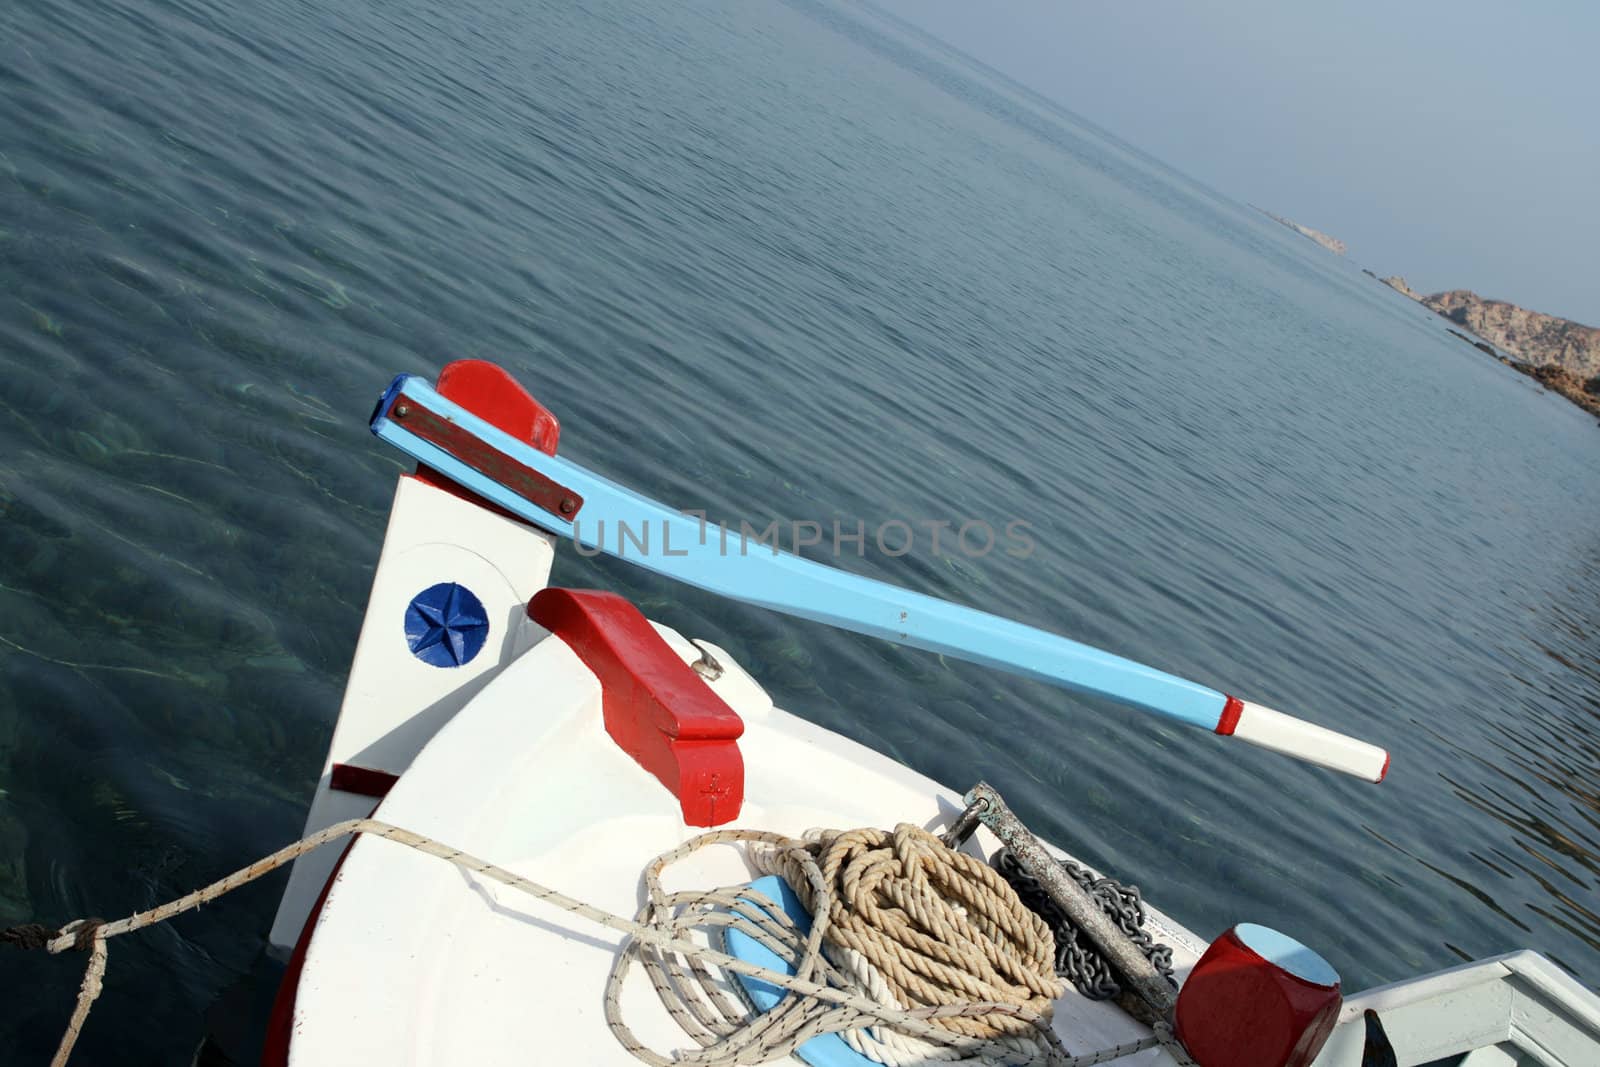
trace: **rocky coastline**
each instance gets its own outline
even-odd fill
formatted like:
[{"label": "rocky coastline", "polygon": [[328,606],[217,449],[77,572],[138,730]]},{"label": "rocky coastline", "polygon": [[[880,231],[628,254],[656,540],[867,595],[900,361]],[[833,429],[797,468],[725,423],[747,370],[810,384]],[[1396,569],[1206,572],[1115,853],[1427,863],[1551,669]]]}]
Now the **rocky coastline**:
[{"label": "rocky coastline", "polygon": [[1600,419],[1600,329],[1522,308],[1509,302],[1486,299],[1468,290],[1451,290],[1424,296],[1413,291],[1401,277],[1393,276],[1379,280],[1468,331],[1450,329],[1451,333],[1572,401]]},{"label": "rocky coastline", "polygon": [[[1450,328],[1449,332],[1600,418],[1600,329],[1520,307],[1505,301],[1484,298],[1469,290],[1459,289],[1424,295],[1417,292],[1400,276],[1381,277],[1364,267],[1363,272],[1468,331]],[[1341,256],[1347,252],[1344,242],[1257,207],[1259,212]]]},{"label": "rocky coastline", "polygon": [[1342,240],[1259,208],[1256,208],[1274,221],[1293,230],[1301,235],[1310,239],[1337,255],[1345,255],[1348,247]]}]

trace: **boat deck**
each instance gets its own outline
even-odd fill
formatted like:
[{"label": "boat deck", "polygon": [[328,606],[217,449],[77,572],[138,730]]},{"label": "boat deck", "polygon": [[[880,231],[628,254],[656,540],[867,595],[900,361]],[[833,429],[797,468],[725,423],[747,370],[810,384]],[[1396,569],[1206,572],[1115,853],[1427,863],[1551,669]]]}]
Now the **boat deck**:
[{"label": "boat deck", "polygon": [[[602,992],[623,937],[424,855],[375,838],[355,843],[328,895],[307,952],[293,1022],[290,1063],[526,1064],[533,1048],[540,1062],[633,1064],[602,1019]],[[564,642],[548,639],[514,662],[431,741],[379,807],[376,817],[439,839],[617,914],[633,916],[642,901],[641,870],[650,859],[702,832],[682,824],[675,798],[614,744],[601,725],[601,685]],[[725,674],[711,685],[745,720],[746,795],[742,815],[728,826],[801,834],[812,827],[890,826],[906,820],[940,831],[961,811],[959,795],[862,746],[773,707],[769,698],[729,657],[718,654]],[[1150,1031],[1107,1002],[1090,1001],[1071,989],[1058,1003],[1054,1026],[1071,1052],[1092,1051],[1139,1039]],[[669,871],[668,890],[741,884],[758,876],[734,846],[714,846]],[[641,974],[625,986],[622,1008],[639,1038],[660,1052],[687,1041]],[[1160,913],[1150,915],[1153,934],[1172,947],[1179,977],[1192,966],[1205,944]],[[657,627],[687,664],[702,653],[675,632]],[[1142,1065],[1171,1062],[1154,1048],[1117,1062]],[[999,845],[982,830],[970,846],[987,852]]]}]

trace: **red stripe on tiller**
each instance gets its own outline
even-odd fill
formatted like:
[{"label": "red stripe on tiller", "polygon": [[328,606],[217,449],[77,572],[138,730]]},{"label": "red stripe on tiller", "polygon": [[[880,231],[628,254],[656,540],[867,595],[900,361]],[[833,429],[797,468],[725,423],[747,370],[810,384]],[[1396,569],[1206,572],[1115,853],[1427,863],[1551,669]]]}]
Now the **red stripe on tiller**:
[{"label": "red stripe on tiller", "polygon": [[1227,696],[1225,705],[1215,729],[1215,733],[1226,736],[1234,733],[1244,708],[1243,702],[1232,696]]}]

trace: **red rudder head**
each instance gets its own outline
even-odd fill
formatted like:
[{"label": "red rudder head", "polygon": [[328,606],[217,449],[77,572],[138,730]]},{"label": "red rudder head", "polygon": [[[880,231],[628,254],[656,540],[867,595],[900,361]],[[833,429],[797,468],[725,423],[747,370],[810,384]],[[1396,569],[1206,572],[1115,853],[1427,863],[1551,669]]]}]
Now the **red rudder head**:
[{"label": "red rudder head", "polygon": [[1257,924],[1239,924],[1218,937],[1202,956],[1181,989],[1176,1005],[1176,1035],[1200,1067],[1309,1067],[1332,1032],[1342,1003],[1339,974],[1319,954],[1281,933]]},{"label": "red rudder head", "polygon": [[555,455],[560,429],[558,419],[499,365],[485,360],[465,359],[451,362],[441,370],[435,388],[439,393],[512,436],[549,455]]}]

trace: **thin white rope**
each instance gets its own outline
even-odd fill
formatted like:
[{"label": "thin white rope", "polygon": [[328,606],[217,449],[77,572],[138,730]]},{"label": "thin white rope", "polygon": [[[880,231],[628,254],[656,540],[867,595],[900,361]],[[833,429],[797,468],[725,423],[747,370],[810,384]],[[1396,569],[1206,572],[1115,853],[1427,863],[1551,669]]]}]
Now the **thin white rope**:
[{"label": "thin white rope", "polygon": [[[1067,1055],[1040,1011],[1010,1003],[976,1002],[904,1010],[882,1003],[858,982],[844,988],[828,984],[831,975],[849,978],[823,954],[820,924],[815,924],[794,976],[759,967],[714,948],[685,939],[676,924],[646,921],[682,904],[684,895],[652,894],[638,920],[630,920],[585,903],[494,864],[414,832],[375,819],[355,819],[334,824],[195,891],[153,908],[113,922],[74,921],[43,945],[52,954],[88,947],[90,954],[74,1011],[50,1067],[64,1067],[103,984],[109,939],[152,926],[218,898],[330,842],[361,833],[409,847],[629,937],[608,989],[608,999],[631,959],[646,951],[685,961],[673,974],[675,984],[688,977],[708,988],[714,985],[706,968],[711,966],[794,992],[799,1024],[783,1036],[774,1033],[774,1011],[756,1015],[734,1029],[726,1047],[735,1055],[725,1063],[757,1064],[788,1053],[750,1060],[765,1049],[791,1049],[820,1033],[885,1028],[967,1054],[1005,1056],[1010,1051],[997,1042],[960,1035],[940,1025],[941,1020],[1008,1015],[1031,1025],[1038,1033],[1044,1058],[1031,1061],[1054,1067],[1090,1067],[1160,1045],[1182,1066],[1191,1063],[1166,1027],[1158,1025],[1156,1034],[1143,1040],[1079,1056]],[[694,894],[707,903],[726,904],[764,938],[785,924],[740,897],[736,889]],[[727,830],[701,836],[658,858],[649,869],[655,872],[696,848],[728,838]],[[628,1050],[649,1064],[717,1063],[688,1053],[667,1060],[635,1043]],[[781,845],[791,840],[782,835],[739,830],[740,839]],[[828,888],[817,868],[810,889],[827,901]],[[707,1023],[697,1018],[685,1028],[692,1034]],[[680,1024],[693,1013],[678,1011]]]}]

